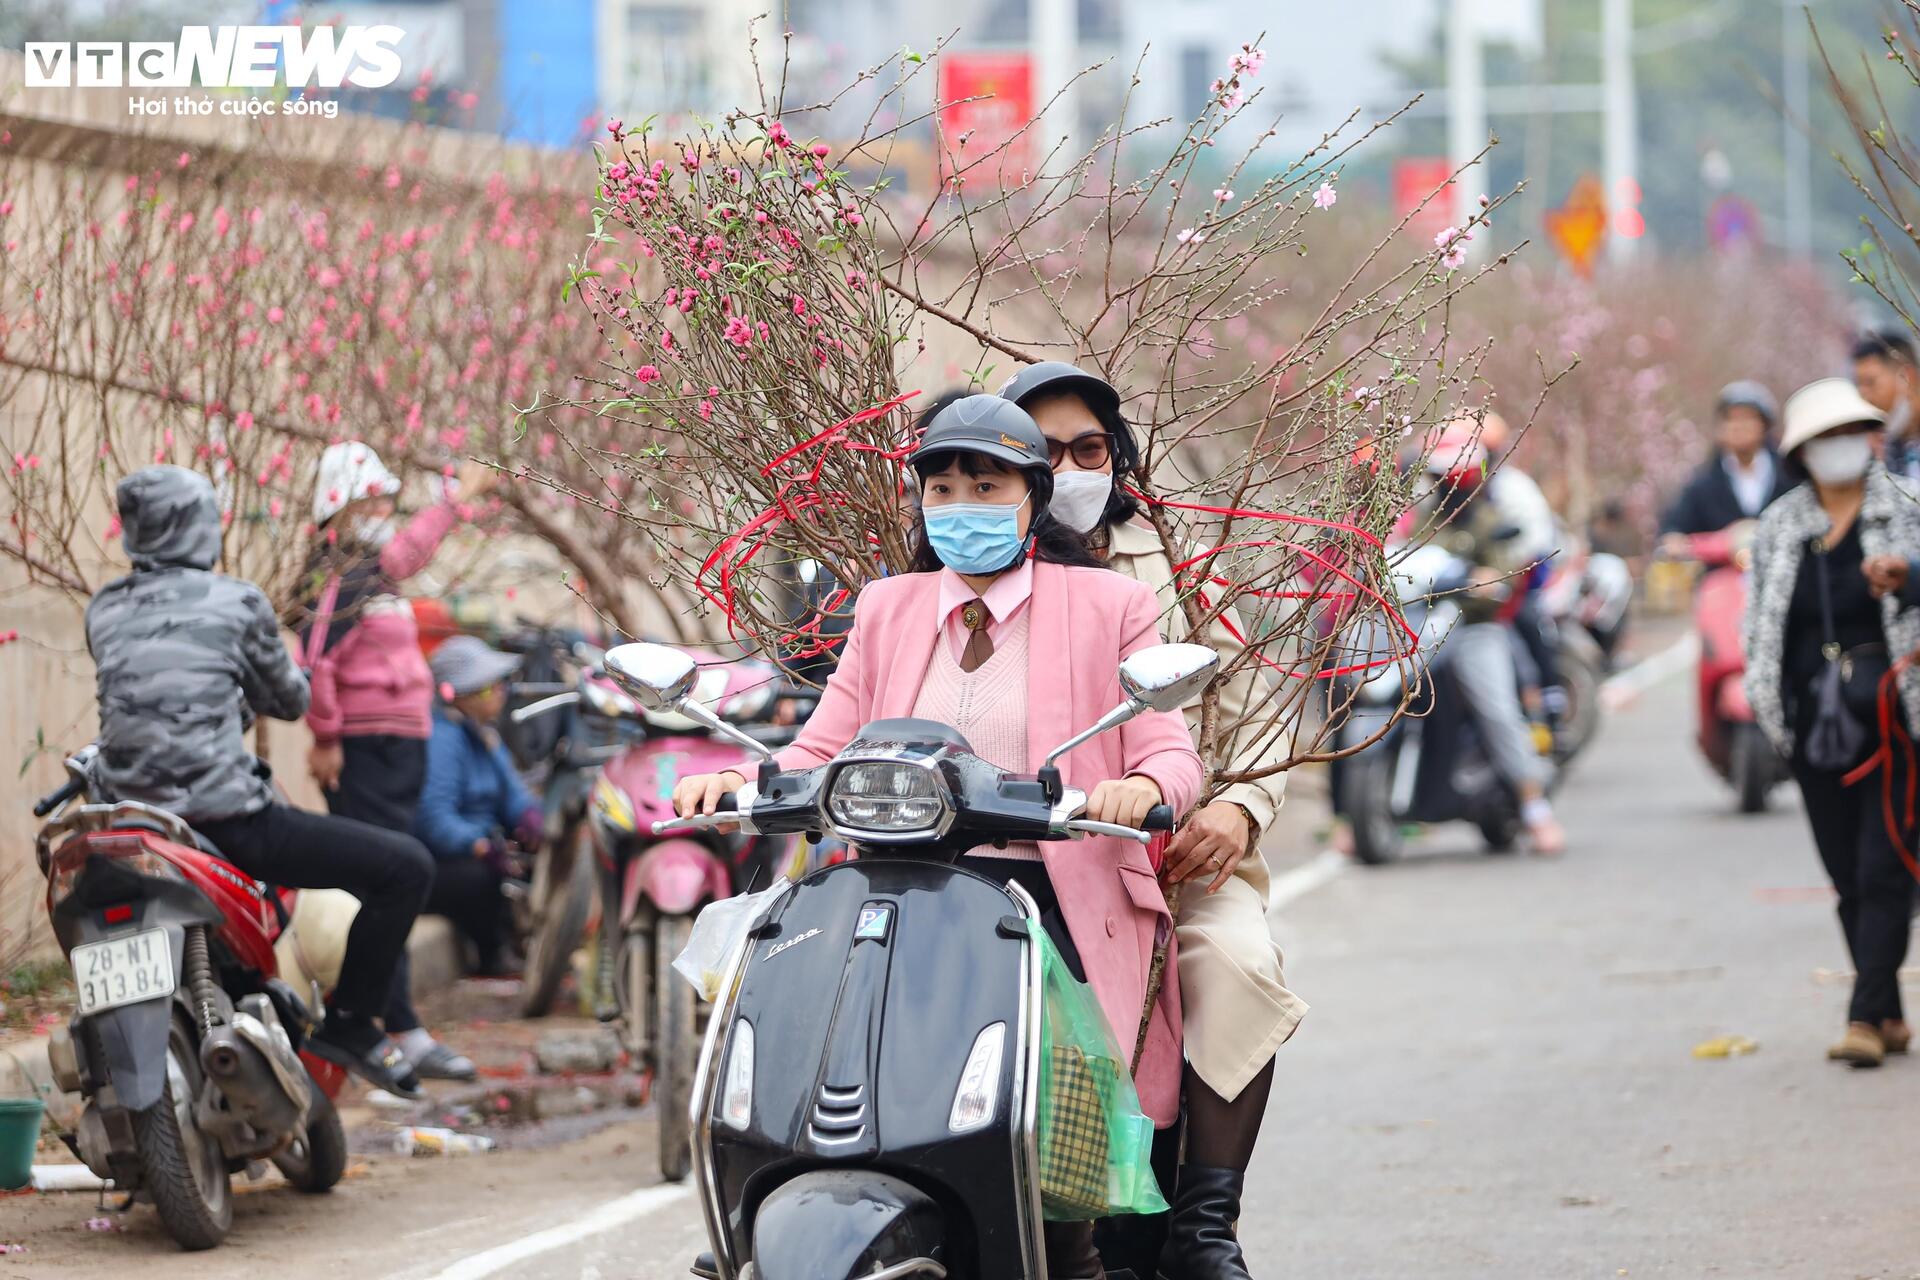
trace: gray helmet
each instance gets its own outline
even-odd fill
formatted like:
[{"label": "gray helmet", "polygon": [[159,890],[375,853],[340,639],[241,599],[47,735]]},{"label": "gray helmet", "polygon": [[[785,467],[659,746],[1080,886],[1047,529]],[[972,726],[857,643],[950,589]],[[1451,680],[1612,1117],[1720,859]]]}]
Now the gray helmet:
[{"label": "gray helmet", "polygon": [[990,457],[1026,474],[1033,493],[1035,517],[1045,508],[1054,486],[1046,439],[1030,415],[1013,402],[994,395],[976,394],[960,398],[939,411],[906,461],[924,478],[934,456],[967,451]]},{"label": "gray helmet", "polygon": [[1102,377],[1061,361],[1043,361],[1023,368],[1003,385],[999,395],[1023,406],[1043,394],[1077,393],[1113,433],[1113,468],[1116,475],[1133,471],[1139,465],[1139,452],[1130,428],[1121,412],[1121,398],[1117,389]]},{"label": "gray helmet", "polygon": [[1715,411],[1716,417],[1723,416],[1728,410],[1738,407],[1749,408],[1759,413],[1770,429],[1778,422],[1778,403],[1766,386],[1754,380],[1740,380],[1728,384],[1721,389],[1716,399]]},{"label": "gray helmet", "polygon": [[1041,393],[1077,392],[1087,399],[1091,406],[1108,408],[1117,414],[1120,406],[1119,392],[1103,378],[1062,361],[1043,361],[1025,367],[1011,377],[998,392],[1002,398],[1021,404]]}]

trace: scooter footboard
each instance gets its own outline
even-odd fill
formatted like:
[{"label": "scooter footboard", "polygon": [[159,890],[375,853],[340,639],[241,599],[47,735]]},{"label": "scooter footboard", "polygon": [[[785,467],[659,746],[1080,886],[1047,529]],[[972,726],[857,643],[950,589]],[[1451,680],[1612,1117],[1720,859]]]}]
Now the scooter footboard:
[{"label": "scooter footboard", "polygon": [[800,1175],[777,1188],[761,1204],[754,1220],[754,1280],[851,1280],[856,1277],[945,1277],[945,1225],[941,1211],[931,1198],[901,1179],[870,1170],[819,1170]]}]

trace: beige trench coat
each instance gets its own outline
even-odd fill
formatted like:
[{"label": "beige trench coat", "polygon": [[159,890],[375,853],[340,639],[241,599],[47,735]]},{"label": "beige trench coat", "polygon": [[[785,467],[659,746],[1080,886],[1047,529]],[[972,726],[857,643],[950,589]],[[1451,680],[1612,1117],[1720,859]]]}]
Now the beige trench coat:
[{"label": "beige trench coat", "polygon": [[[1177,924],[1178,956],[1187,1061],[1210,1089],[1233,1100],[1290,1036],[1309,1006],[1283,985],[1283,958],[1265,917],[1271,875],[1257,844],[1219,891],[1207,894],[1205,878],[1187,883],[1182,893]],[[1174,639],[1182,638],[1187,628],[1170,562],[1151,527],[1130,523],[1111,526],[1108,566],[1154,589],[1161,605],[1163,631]],[[1285,772],[1277,772],[1252,783],[1235,783],[1215,798],[1243,807],[1262,833],[1271,825],[1284,798]],[[1218,710],[1221,722],[1231,725],[1266,696],[1268,685],[1256,666],[1237,673],[1219,689]],[[1252,769],[1287,758],[1291,744],[1282,740],[1228,742],[1223,760],[1207,760],[1210,770]],[[1224,626],[1215,623],[1206,639],[1226,663],[1238,655],[1243,647]],[[1185,711],[1196,736],[1201,722],[1198,700]]]}]

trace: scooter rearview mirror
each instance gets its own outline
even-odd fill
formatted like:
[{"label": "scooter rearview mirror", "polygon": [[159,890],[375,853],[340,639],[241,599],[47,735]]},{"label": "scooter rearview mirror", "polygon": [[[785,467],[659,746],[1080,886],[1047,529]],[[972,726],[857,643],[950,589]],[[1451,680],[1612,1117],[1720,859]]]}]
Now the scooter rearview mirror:
[{"label": "scooter rearview mirror", "polygon": [[1119,677],[1122,689],[1129,699],[1143,708],[1164,712],[1177,710],[1203,690],[1219,667],[1219,654],[1209,646],[1188,643],[1158,645],[1137,651],[1121,663]]},{"label": "scooter rearview mirror", "polygon": [[609,649],[604,656],[603,669],[616,684],[649,711],[673,710],[687,699],[697,679],[698,669],[692,657],[680,650],[652,643],[629,643]]},{"label": "scooter rearview mirror", "polygon": [[1088,727],[1048,754],[1039,773],[1053,794],[1058,792],[1058,778],[1054,770],[1056,761],[1077,746],[1148,711],[1175,711],[1203,689],[1219,666],[1218,654],[1208,646],[1193,644],[1162,644],[1137,651],[1122,662],[1118,676],[1126,700]]}]

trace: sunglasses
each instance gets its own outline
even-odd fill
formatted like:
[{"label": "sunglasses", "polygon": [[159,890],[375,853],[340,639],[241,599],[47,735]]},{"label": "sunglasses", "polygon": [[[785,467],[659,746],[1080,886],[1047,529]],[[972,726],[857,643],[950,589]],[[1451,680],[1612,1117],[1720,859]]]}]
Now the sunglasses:
[{"label": "sunglasses", "polygon": [[1051,467],[1057,471],[1070,453],[1076,465],[1083,470],[1097,469],[1107,465],[1112,456],[1113,437],[1111,433],[1091,432],[1077,437],[1068,443],[1048,438],[1048,454]]}]

